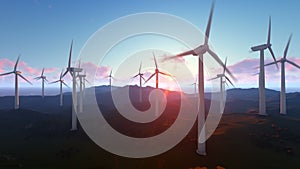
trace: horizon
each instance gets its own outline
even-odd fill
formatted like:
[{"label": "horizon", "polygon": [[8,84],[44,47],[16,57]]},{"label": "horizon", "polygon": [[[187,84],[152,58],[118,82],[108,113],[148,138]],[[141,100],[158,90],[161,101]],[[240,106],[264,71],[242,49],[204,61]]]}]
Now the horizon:
[{"label": "horizon", "polygon": [[[19,87],[19,95],[22,96],[41,96],[41,88],[37,87]],[[2,87],[2,92],[0,93],[0,97],[13,96],[14,96],[14,87],[4,87],[3,89]],[[50,88],[45,88],[45,96],[55,96],[59,95],[59,88],[57,87],[48,87]],[[300,87],[292,87],[290,88],[286,88],[286,93],[300,93]],[[183,93],[188,94],[194,94],[194,88],[192,87],[185,87]],[[255,87],[250,87],[248,88],[230,88],[226,89],[226,93],[229,90],[240,90],[255,89],[259,89]],[[70,93],[73,91],[69,88],[65,87],[63,87],[63,94]],[[266,90],[273,90],[279,92],[280,92],[280,88],[266,88]],[[109,85],[98,85],[100,86],[95,86],[86,88],[86,89],[90,88],[99,87],[109,87]],[[212,88],[205,88],[205,93],[210,93],[212,92]],[[151,86],[144,86],[141,88],[151,88],[155,88]],[[111,87],[121,88],[126,86],[113,86]],[[168,90],[170,91],[179,92],[181,91],[175,90]],[[138,87],[138,85],[125,85],[128,86],[134,86]],[[167,90],[169,89],[160,88],[159,89]],[[218,90],[214,92],[218,93]]]}]

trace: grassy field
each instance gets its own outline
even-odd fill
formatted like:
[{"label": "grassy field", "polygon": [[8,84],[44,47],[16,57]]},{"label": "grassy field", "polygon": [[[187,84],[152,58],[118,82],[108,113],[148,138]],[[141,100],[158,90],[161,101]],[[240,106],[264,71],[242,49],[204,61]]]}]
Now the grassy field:
[{"label": "grassy field", "polygon": [[[204,167],[211,168],[223,167],[225,168],[242,169],[291,168],[296,168],[300,166],[300,120],[294,117],[288,116],[271,115],[267,117],[260,117],[254,114],[228,114],[224,115],[218,128],[213,135],[207,142],[207,156],[200,156],[196,154],[196,125],[191,131],[176,147],[160,155],[154,157],[139,159],[133,159],[117,156],[105,151],[92,142],[82,129],[75,132],[70,132],[70,114],[60,113],[50,115],[26,110],[21,110],[17,111],[0,111],[0,133],[1,137],[0,146],[0,168],[37,168],[42,169],[53,168],[92,169],[96,168],[105,169],[115,168],[124,169],[147,168],[152,169],[156,168],[161,169],[184,169]],[[67,110],[60,110],[64,112]]]}]

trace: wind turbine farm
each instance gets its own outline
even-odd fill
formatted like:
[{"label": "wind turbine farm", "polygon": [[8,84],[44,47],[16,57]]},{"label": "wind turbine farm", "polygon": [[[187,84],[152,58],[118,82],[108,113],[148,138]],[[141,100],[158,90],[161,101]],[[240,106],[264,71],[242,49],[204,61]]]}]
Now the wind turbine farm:
[{"label": "wind turbine farm", "polygon": [[[0,136],[0,168],[70,168],[74,169],[93,168],[130,169],[134,168],[155,169],[225,169],[236,168],[275,169],[299,167],[300,151],[300,72],[300,58],[299,54],[300,38],[300,23],[296,22],[300,12],[300,2],[289,0],[270,3],[256,0],[239,2],[212,0],[192,2],[175,1],[169,2],[155,0],[150,2],[124,2],[116,6],[114,2],[97,1],[88,3],[78,2],[23,1],[16,4],[9,2],[0,2],[2,26],[0,30]],[[293,33],[287,38],[289,31]],[[260,45],[253,45],[256,41]],[[16,58],[18,53],[23,53]]]}]

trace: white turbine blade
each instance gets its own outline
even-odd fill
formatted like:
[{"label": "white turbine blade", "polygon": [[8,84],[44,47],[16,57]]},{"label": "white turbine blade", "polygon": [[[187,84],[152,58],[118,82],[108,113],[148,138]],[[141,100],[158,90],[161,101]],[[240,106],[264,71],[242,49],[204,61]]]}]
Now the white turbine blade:
[{"label": "white turbine blade", "polygon": [[141,78],[145,81],[147,80],[142,76],[144,75],[140,75]]},{"label": "white turbine blade", "polygon": [[156,75],[156,73],[152,74],[144,83],[144,84],[148,82],[152,77]]},{"label": "white turbine blade", "polygon": [[[63,73],[62,78],[69,72],[68,70],[67,70]],[[72,72],[70,72],[70,73],[71,73]]]},{"label": "white turbine blade", "polygon": [[209,49],[207,51],[220,65],[225,68],[226,72],[230,75],[233,80],[236,81],[236,79],[228,68],[226,68],[222,61],[220,59],[217,55],[218,54],[216,54],[212,51]]},{"label": "white turbine blade", "polygon": [[13,73],[15,72],[10,72],[6,73],[0,74],[0,76],[3,76],[8,75]]},{"label": "white turbine blade", "polygon": [[59,77],[60,81],[63,77],[63,68],[60,75],[60,79]]},{"label": "white turbine blade", "polygon": [[276,60],[275,55],[270,45],[268,48],[271,54],[274,61],[275,62],[276,62],[276,66],[278,70],[279,69],[278,65],[276,61]]},{"label": "white turbine blade", "polygon": [[86,78],[85,81],[89,84],[91,84]]},{"label": "white turbine blade", "polygon": [[175,56],[173,57],[181,57],[189,55],[197,55],[197,52],[196,54],[194,50],[189,50],[191,51],[188,51],[178,54]]},{"label": "white turbine blade", "polygon": [[269,23],[268,34],[267,41],[267,45],[270,45],[271,35],[271,15],[269,18]]},{"label": "white turbine blade", "polygon": [[186,56],[191,55],[195,55],[193,56],[197,55],[194,50],[192,50],[178,54],[174,56],[167,57],[163,59],[162,58],[162,62],[166,62],[165,61],[174,59]]},{"label": "white turbine blade", "polygon": [[135,78],[140,75],[138,74],[137,74],[131,78]]},{"label": "white turbine blade", "polygon": [[300,66],[293,62],[292,61],[286,60],[287,62],[300,69]]},{"label": "white turbine blade", "polygon": [[274,61],[276,62],[272,62],[264,65],[265,66],[269,66],[275,64],[276,64],[280,61]]},{"label": "white turbine blade", "polygon": [[292,33],[289,38],[288,42],[284,51],[284,58],[288,57],[287,56],[288,51],[292,37]]},{"label": "white turbine blade", "polygon": [[[227,81],[225,81],[226,86],[229,87],[229,83],[228,85]],[[224,82],[223,81],[223,83],[224,83]]]},{"label": "white turbine blade", "polygon": [[153,56],[155,64],[156,69],[158,69],[158,66],[156,58],[154,53],[153,51]]},{"label": "white turbine blade", "polygon": [[20,57],[20,55],[19,55],[16,62],[14,66],[14,71],[18,70],[17,69],[17,67]]},{"label": "white turbine blade", "polygon": [[[215,78],[211,78],[206,81],[209,81],[214,80],[220,78],[218,77],[213,77]],[[195,84],[194,82],[193,85]]]},{"label": "white turbine blade", "polygon": [[69,53],[68,67],[69,69],[71,67],[71,63],[72,51],[73,45],[73,41],[72,39]]},{"label": "white turbine blade", "polygon": [[226,76],[225,75],[226,80],[234,87],[235,87],[231,80]]},{"label": "white turbine blade", "polygon": [[59,80],[51,82],[48,84],[53,84],[61,81]]},{"label": "white turbine blade", "polygon": [[43,77],[36,77],[33,79],[38,80],[42,78]]},{"label": "white turbine blade", "polygon": [[140,64],[139,71],[139,75],[141,73],[142,61]]},{"label": "white turbine blade", "polygon": [[211,24],[213,15],[214,7],[215,2],[213,0],[211,8],[208,22],[205,35],[205,45],[207,45],[208,44],[211,27]]},{"label": "white turbine blade", "polygon": [[62,83],[63,84],[67,87],[70,88],[63,80]]},{"label": "white turbine blade", "polygon": [[44,67],[42,70],[41,76],[43,76],[44,72]]},{"label": "white turbine blade", "polygon": [[32,85],[32,83],[23,76],[20,74],[18,74],[19,76],[30,84]]},{"label": "white turbine blade", "polygon": [[223,70],[223,74],[225,74],[226,67],[227,63],[227,57],[226,57],[224,65],[225,65]]},{"label": "white turbine blade", "polygon": [[161,72],[159,70],[158,74],[159,73],[166,76],[172,77],[172,75],[167,73]]}]

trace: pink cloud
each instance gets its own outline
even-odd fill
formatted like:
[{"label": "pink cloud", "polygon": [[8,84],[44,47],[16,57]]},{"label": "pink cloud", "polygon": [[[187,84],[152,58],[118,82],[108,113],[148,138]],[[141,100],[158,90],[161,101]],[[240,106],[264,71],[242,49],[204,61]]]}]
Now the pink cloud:
[{"label": "pink cloud", "polygon": [[[258,65],[259,67],[259,58],[254,58],[256,59],[245,59],[232,65],[228,66],[228,69],[231,70],[234,75],[238,80],[238,84],[245,85],[257,85],[258,83],[258,75],[254,75],[259,72]],[[280,73],[281,65],[282,64],[278,63],[279,69],[277,69],[275,65],[266,66],[265,73],[267,83],[272,83],[276,86],[280,80]],[[291,65],[287,63],[285,69],[286,73],[286,80],[290,82],[299,82],[300,76],[300,69],[298,69]],[[299,65],[300,65],[300,59],[291,57],[290,60],[294,62]],[[265,64],[273,62],[274,61],[270,58],[269,58],[265,60]]]}]

